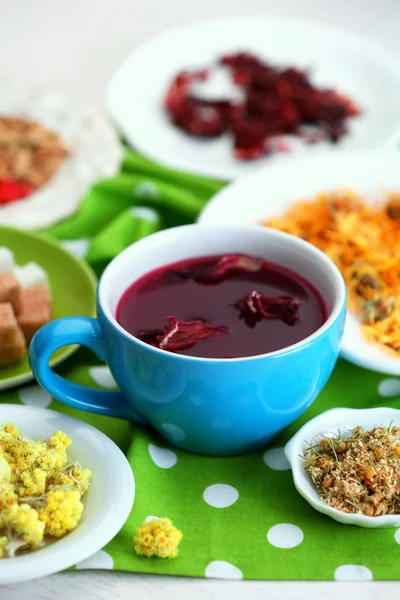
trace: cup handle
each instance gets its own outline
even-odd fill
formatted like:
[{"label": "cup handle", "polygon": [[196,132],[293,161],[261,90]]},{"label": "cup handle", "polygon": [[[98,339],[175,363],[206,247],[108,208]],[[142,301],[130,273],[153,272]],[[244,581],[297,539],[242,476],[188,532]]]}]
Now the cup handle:
[{"label": "cup handle", "polygon": [[108,416],[125,419],[143,424],[144,420],[138,415],[125,397],[119,392],[104,391],[92,389],[69,381],[55,373],[49,366],[49,361],[52,355],[57,349],[72,344],[79,344],[90,348],[101,360],[105,360],[102,342],[103,334],[98,319],[86,317],[67,317],[50,322],[43,327],[34,335],[29,348],[29,360],[33,373],[39,384],[53,396],[64,403],[75,408]]}]

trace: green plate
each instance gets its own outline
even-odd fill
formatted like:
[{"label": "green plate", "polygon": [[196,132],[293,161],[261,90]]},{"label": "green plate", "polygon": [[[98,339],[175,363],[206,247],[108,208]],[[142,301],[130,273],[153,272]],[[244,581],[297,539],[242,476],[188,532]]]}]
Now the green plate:
[{"label": "green plate", "polygon": [[[0,226],[0,246],[6,246],[14,253],[15,261],[18,265],[23,265],[28,262],[35,261],[47,272],[52,294],[52,310],[54,319],[70,316],[96,316],[96,278],[89,266],[64,249],[57,243],[43,236],[7,227]],[[15,365],[5,368],[0,368],[0,390],[25,383],[33,378],[26,353],[22,361]],[[51,366],[55,366],[68,357],[76,350],[78,346],[70,346],[59,349],[53,356],[50,362]]]}]

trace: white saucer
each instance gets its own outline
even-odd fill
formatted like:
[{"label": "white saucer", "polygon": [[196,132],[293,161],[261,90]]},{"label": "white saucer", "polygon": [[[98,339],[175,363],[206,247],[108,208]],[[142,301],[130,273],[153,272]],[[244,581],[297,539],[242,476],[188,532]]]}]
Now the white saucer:
[{"label": "white saucer", "polygon": [[25,555],[0,560],[0,585],[20,582],[49,575],[70,567],[89,557],[102,548],[119,532],[128,517],[133,504],[135,492],[135,483],[131,468],[125,456],[111,440],[95,428],[78,420],[50,410],[11,404],[0,404],[0,424],[11,421],[19,427],[22,434],[34,440],[46,439],[59,429],[68,434],[73,442],[67,453],[72,462],[79,460],[81,465],[92,470],[92,482],[89,490],[83,500],[85,507],[82,519],[76,529],[62,538],[42,548]]},{"label": "white saucer", "polygon": [[317,154],[325,149],[335,153],[347,150],[383,147],[399,134],[400,120],[398,101],[400,94],[400,65],[386,51],[354,33],[320,23],[262,16],[223,19],[190,25],[162,33],[146,42],[132,52],[114,74],[106,90],[106,103],[111,116],[131,145],[150,158],[172,168],[230,180],[253,172],[264,165],[281,162],[282,154],[251,162],[238,161],[233,158],[231,141],[227,136],[210,141],[201,140],[188,136],[170,124],[162,106],[164,95],[173,76],[180,70],[207,66],[223,54],[244,50],[252,51],[274,64],[311,68],[313,81],[318,85],[335,88],[350,96],[362,109],[363,115],[350,121],[350,133],[337,144],[300,145],[292,156],[307,153]]}]

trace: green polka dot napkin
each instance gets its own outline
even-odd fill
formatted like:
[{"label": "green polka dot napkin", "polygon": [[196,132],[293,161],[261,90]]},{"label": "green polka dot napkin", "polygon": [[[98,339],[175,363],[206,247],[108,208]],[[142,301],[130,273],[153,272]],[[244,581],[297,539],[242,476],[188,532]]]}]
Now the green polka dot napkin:
[{"label": "green polka dot napkin", "polygon": [[[105,548],[76,566],[77,569],[92,568],[217,578],[283,580],[394,580],[400,578],[400,530],[392,529],[367,530],[340,524],[315,511],[296,492],[283,450],[284,444],[302,424],[322,411],[339,406],[358,407],[397,406],[400,398],[400,381],[339,361],[330,381],[311,408],[277,440],[273,447],[246,456],[231,458],[199,457],[175,448],[152,431],[125,422],[69,408],[52,398],[35,384],[4,392],[0,396],[2,401],[51,408],[91,423],[112,438],[127,455],[136,480],[136,498],[130,517],[121,531]],[[127,152],[119,175],[94,186],[86,196],[78,213],[69,220],[51,227],[46,233],[58,239],[71,251],[89,261],[99,275],[113,257],[129,244],[161,228],[194,221],[206,202],[224,183],[172,171],[154,164],[135,153]],[[133,551],[133,536],[138,526],[147,518],[169,517],[183,533],[179,556],[173,560],[138,558]],[[72,381],[101,389],[115,389],[115,383],[109,369],[84,347],[59,368],[58,372]]]}]

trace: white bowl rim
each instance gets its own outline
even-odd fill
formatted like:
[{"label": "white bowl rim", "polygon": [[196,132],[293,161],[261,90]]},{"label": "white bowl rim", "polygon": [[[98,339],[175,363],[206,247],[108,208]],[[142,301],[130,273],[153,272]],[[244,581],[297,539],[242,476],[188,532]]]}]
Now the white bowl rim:
[{"label": "white bowl rim", "polygon": [[214,364],[227,364],[252,361],[278,356],[283,356],[296,351],[302,347],[312,342],[330,329],[340,316],[346,301],[346,290],[343,278],[339,271],[332,261],[321,251],[307,242],[287,233],[267,228],[262,228],[258,225],[204,225],[195,223],[162,230],[148,236],[132,244],[115,257],[106,268],[101,277],[98,288],[98,299],[102,313],[116,330],[126,338],[133,341],[147,351],[160,356],[170,355],[165,350],[154,347],[142,341],[126,331],[118,322],[112,312],[107,299],[109,290],[113,282],[113,272],[118,269],[119,263],[125,263],[131,254],[148,251],[153,245],[155,240],[168,239],[174,232],[203,231],[205,235],[218,229],[231,230],[232,233],[257,231],[258,236],[263,230],[265,237],[282,238],[296,250],[312,256],[324,264],[326,268],[333,275],[337,296],[333,309],[325,323],[311,335],[298,342],[287,347],[276,351],[248,357],[230,358],[205,358],[180,354],[178,359],[190,362],[198,362]]},{"label": "white bowl rim", "polygon": [[[0,419],[3,423],[2,412],[11,413],[6,419],[13,421],[12,415],[24,413],[33,420],[46,420],[55,415],[58,417],[59,427],[63,427],[62,423],[68,426],[77,426],[95,436],[104,449],[104,453],[107,459],[103,463],[108,471],[112,473],[118,463],[118,474],[123,477],[124,493],[119,493],[119,487],[108,488],[113,501],[113,519],[102,519],[96,528],[79,535],[79,524],[75,532],[75,537],[67,547],[57,547],[58,540],[51,545],[51,556],[43,555],[46,548],[36,550],[30,553],[12,558],[0,559],[0,585],[30,580],[49,575],[71,567],[91,556],[108,544],[121,529],[129,515],[133,504],[135,493],[135,483],[133,473],[127,459],[114,442],[96,428],[82,421],[59,412],[47,409],[15,404],[0,404]],[[79,432],[75,432],[74,436],[79,437]],[[68,535],[60,539],[67,540]],[[13,416],[16,421],[18,416]]]},{"label": "white bowl rim", "polygon": [[[336,417],[343,416],[361,426],[367,417],[376,415],[376,427],[382,425],[384,421],[391,422],[400,426],[400,410],[388,407],[377,407],[364,409],[334,408],[324,412],[309,421],[299,429],[295,435],[287,442],[284,448],[284,453],[291,467],[294,484],[300,495],[316,510],[342,523],[370,528],[387,527],[400,527],[400,514],[372,517],[361,514],[344,513],[321,501],[316,490],[309,494],[304,484],[311,481],[302,464],[304,449],[304,444],[307,439],[311,439],[315,435],[337,429],[334,424]],[[329,415],[333,422],[329,429],[319,427],[318,423],[325,420]]]}]

